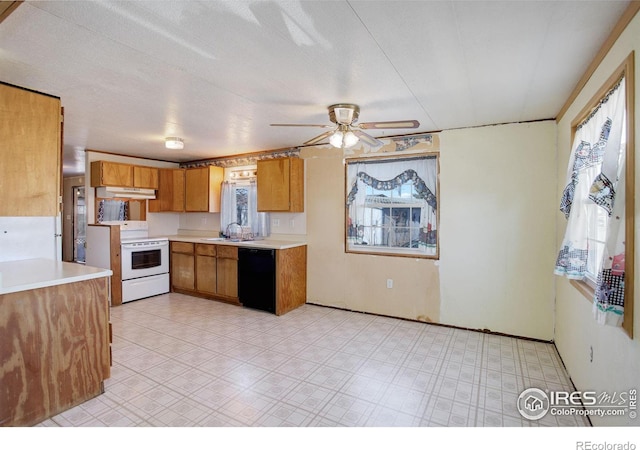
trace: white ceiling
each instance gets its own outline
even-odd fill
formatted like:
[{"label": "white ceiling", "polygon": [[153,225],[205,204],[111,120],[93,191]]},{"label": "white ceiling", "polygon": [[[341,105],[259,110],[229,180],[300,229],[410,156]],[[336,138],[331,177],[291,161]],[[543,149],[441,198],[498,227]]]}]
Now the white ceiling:
[{"label": "white ceiling", "polygon": [[[319,128],[270,128],[269,123],[304,123],[329,124],[327,105],[348,102],[361,105],[360,122],[417,119],[422,125],[415,132],[554,118],[629,3],[623,1],[216,1],[66,1],[24,2],[0,26],[0,80],[60,97],[65,110],[64,174],[84,173],[84,148],[179,162],[296,146],[325,131]],[[183,151],[164,150],[164,136],[181,136],[186,143]],[[393,130],[372,132],[376,137],[403,133]]]}]

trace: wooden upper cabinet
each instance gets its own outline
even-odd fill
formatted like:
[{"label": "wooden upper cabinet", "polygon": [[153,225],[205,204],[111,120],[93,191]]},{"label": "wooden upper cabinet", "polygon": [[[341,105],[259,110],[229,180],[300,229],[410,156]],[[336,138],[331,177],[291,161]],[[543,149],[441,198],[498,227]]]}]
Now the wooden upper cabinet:
[{"label": "wooden upper cabinet", "polygon": [[93,161],[91,164],[91,186],[94,187],[106,186],[121,187],[133,187],[133,165],[106,161]]},{"label": "wooden upper cabinet", "polygon": [[158,187],[155,200],[148,200],[149,212],[184,212],[185,208],[185,169],[158,169]]},{"label": "wooden upper cabinet", "polygon": [[257,162],[257,210],[264,212],[304,212],[304,161],[299,158],[280,158],[282,159],[261,160]]},{"label": "wooden upper cabinet", "polygon": [[61,103],[59,98],[0,83],[0,141],[2,145],[0,171],[0,191],[4,200],[0,203],[0,216],[56,216],[60,213],[61,177],[61,145],[62,127]]},{"label": "wooden upper cabinet", "polygon": [[185,169],[185,212],[220,212],[220,201],[221,185],[224,175],[224,168],[213,166]]},{"label": "wooden upper cabinet", "polygon": [[159,183],[159,176],[158,169],[153,167],[139,166],[133,165],[133,187],[140,188],[154,189],[158,189]]}]

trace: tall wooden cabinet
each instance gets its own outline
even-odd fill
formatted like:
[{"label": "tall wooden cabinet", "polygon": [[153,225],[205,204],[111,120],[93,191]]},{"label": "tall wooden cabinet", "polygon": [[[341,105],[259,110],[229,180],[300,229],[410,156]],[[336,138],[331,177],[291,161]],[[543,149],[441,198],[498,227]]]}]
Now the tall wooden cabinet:
[{"label": "tall wooden cabinet", "polygon": [[304,212],[304,160],[297,158],[279,158],[268,160],[258,160],[257,165],[257,210],[263,212]]},{"label": "tall wooden cabinet", "polygon": [[0,188],[4,201],[0,202],[0,216],[57,216],[60,211],[61,181],[62,115],[60,98],[0,83],[0,142],[2,142],[2,163],[0,167]]}]

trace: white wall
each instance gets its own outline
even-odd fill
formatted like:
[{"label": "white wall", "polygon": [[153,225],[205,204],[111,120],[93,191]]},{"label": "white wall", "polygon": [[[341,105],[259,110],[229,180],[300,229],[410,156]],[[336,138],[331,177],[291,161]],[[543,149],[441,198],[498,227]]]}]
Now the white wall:
[{"label": "white wall", "polygon": [[[635,240],[636,244],[634,285],[636,289],[634,327],[636,337],[632,340],[619,328],[600,326],[596,324],[591,313],[592,303],[577,291],[565,278],[557,277],[556,331],[555,336],[556,345],[571,377],[578,390],[594,390],[598,392],[622,392],[632,388],[640,389],[640,308],[637,291],[640,286],[640,198],[635,196]],[[558,156],[556,206],[564,187],[567,166],[571,148],[571,123],[598,90],[631,52],[640,50],[640,17],[636,16],[617,41],[562,119],[558,124]],[[635,162],[636,192],[639,185],[640,163],[638,138],[640,134],[640,103],[638,99],[640,81],[637,63],[639,56],[636,52],[635,147],[636,155]],[[633,420],[626,416],[602,418],[591,416],[594,425],[640,425],[639,419]],[[564,216],[557,212],[558,228],[556,248],[561,241],[566,225]],[[591,349],[593,349],[593,361],[591,361]]]},{"label": "white wall", "polygon": [[440,193],[441,247],[440,270],[441,304],[440,323],[548,340],[553,338],[553,312],[555,245],[555,154],[556,126],[554,121],[503,125],[441,132]]},{"label": "white wall", "polygon": [[[440,132],[440,261],[344,253],[344,208],[345,200],[343,154],[327,149],[316,152],[306,160],[308,255],[308,298],[309,302],[374,313],[549,340],[553,339],[553,312],[555,244],[555,163],[556,124],[552,121],[524,124],[514,124]],[[394,279],[394,288],[386,289],[387,278]]]}]

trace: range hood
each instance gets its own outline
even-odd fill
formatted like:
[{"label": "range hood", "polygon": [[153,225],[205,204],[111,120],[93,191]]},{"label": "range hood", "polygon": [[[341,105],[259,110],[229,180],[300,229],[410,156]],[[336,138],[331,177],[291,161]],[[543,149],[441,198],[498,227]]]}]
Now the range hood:
[{"label": "range hood", "polygon": [[96,198],[119,198],[142,199],[155,199],[156,197],[155,190],[151,189],[136,188],[130,187],[98,187],[96,190]]}]

